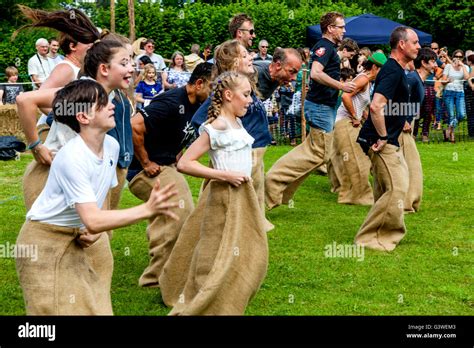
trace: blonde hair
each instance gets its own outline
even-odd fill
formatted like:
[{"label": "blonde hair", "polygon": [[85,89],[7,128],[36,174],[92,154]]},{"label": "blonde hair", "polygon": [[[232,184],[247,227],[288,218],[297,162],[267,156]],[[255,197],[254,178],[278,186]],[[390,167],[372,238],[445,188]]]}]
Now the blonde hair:
[{"label": "blonde hair", "polygon": [[143,75],[145,79],[147,79],[147,75],[149,71],[153,71],[155,73],[155,77],[154,79],[156,82],[157,76],[157,72],[155,67],[154,64],[146,64],[144,67],[144,75]]},{"label": "blonde hair", "polygon": [[[212,74],[212,79],[213,79],[227,71],[236,71],[239,65],[239,61],[241,58],[240,47],[245,50],[247,49],[238,41],[234,39],[226,41],[217,47],[215,51],[214,58],[214,64]],[[259,95],[256,85],[258,77],[256,72],[251,76],[247,76],[251,85],[252,91],[257,95]]]},{"label": "blonde hair", "polygon": [[208,114],[207,123],[211,123],[220,115],[221,111],[221,107],[223,103],[223,96],[225,90],[229,90],[233,91],[239,86],[240,86],[243,80],[248,78],[247,76],[241,73],[233,71],[226,71],[218,76],[213,82],[212,87],[212,91],[211,104],[208,110]]},{"label": "blonde hair", "polygon": [[15,76],[19,74],[19,73],[17,68],[13,66],[8,66],[5,71],[5,76],[6,74],[7,79],[13,76]]}]

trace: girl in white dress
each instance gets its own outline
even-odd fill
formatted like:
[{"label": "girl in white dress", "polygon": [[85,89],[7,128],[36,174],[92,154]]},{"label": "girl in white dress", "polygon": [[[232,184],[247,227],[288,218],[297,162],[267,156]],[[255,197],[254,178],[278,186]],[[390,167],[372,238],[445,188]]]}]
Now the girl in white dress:
[{"label": "girl in white dress", "polygon": [[[182,270],[187,275],[184,284],[177,284],[177,300],[171,315],[242,315],[249,301],[258,290],[266,274],[268,261],[268,248],[264,217],[259,208],[258,199],[250,179],[252,168],[252,144],[254,140],[243,127],[240,118],[245,115],[251,102],[251,86],[247,77],[237,72],[225,72],[215,79],[211,106],[208,113],[208,121],[201,126],[199,138],[194,142],[178,163],[178,170],[187,174],[211,180],[203,192],[195,210],[185,223],[173,251],[181,254]],[[213,168],[200,164],[199,160],[207,151],[211,159]]]}]

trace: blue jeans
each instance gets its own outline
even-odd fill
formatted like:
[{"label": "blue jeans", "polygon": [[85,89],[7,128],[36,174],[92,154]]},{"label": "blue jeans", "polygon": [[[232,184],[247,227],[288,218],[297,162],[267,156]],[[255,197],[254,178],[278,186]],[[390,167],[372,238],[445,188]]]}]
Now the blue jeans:
[{"label": "blue jeans", "polygon": [[[448,90],[444,90],[444,98],[449,117],[449,126],[456,127],[458,122],[466,118],[466,112],[465,103],[464,92],[460,92]],[[456,113],[455,111],[456,108]]]},{"label": "blue jeans", "polygon": [[323,130],[328,133],[333,131],[336,115],[336,111],[335,107],[331,107],[326,105],[321,104],[317,104],[307,100],[305,100],[304,109],[305,117],[309,125],[314,128],[318,128]]}]

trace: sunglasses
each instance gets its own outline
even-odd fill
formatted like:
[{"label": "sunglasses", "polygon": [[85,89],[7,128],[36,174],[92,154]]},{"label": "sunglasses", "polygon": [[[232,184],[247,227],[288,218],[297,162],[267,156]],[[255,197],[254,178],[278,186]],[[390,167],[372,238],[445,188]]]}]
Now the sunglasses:
[{"label": "sunglasses", "polygon": [[240,29],[240,28],[237,30],[244,31],[248,31],[250,35],[251,35],[255,34],[255,30],[253,29],[248,30],[250,29]]},{"label": "sunglasses", "polygon": [[439,50],[439,47],[431,47],[432,50]]},{"label": "sunglasses", "polygon": [[456,56],[453,57],[456,58],[461,58],[462,60],[463,56],[456,55]]},{"label": "sunglasses", "polygon": [[262,48],[268,48],[268,46],[259,46]]}]

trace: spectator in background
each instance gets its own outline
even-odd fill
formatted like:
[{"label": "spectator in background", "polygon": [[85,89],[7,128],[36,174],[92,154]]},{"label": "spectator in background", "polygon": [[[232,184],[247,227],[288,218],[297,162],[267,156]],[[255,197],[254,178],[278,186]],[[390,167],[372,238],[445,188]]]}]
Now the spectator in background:
[{"label": "spectator in background", "polygon": [[191,54],[188,55],[184,57],[185,64],[188,71],[191,72],[194,70],[197,65],[204,62],[204,60],[199,56],[200,52],[200,46],[197,44],[193,44],[191,47]]},{"label": "spectator in background", "polygon": [[464,57],[463,51],[458,49],[453,54],[453,59],[451,64],[447,64],[443,73],[442,83],[446,85],[444,93],[444,98],[449,117],[449,124],[446,136],[453,144],[455,141],[455,136],[454,131],[459,121],[460,121],[466,118],[466,111],[464,94],[463,81],[468,79],[469,75],[467,67],[464,65],[462,61]]},{"label": "spectator in background", "polygon": [[188,72],[185,64],[184,63],[184,56],[181,52],[177,51],[172,54],[171,61],[169,68],[166,68],[162,74],[162,78],[165,91],[166,90],[177,88],[181,87],[186,85],[190,77],[190,73]]},{"label": "spectator in background", "polygon": [[261,60],[265,61],[266,60],[271,61],[272,59],[272,55],[267,54],[269,46],[268,41],[266,40],[261,40],[258,45],[259,53],[254,57],[254,61],[258,61]]},{"label": "spectator in background", "polygon": [[467,64],[469,68],[470,73],[469,74],[469,78],[467,84],[465,84],[465,92],[466,110],[468,126],[468,133],[470,137],[474,137],[474,53],[467,57]]},{"label": "spectator in background", "polygon": [[[422,142],[428,142],[429,131],[432,118],[436,115],[436,93],[434,85],[434,79],[441,77],[438,69],[438,74],[436,74],[437,70],[435,67],[434,71],[429,73],[424,84],[424,92],[425,90],[423,101],[421,107],[420,118],[415,120],[413,130],[413,135],[416,137],[418,134],[418,130],[420,122],[422,122]],[[439,46],[437,42],[433,42],[430,47],[432,51],[436,54],[436,63],[438,67],[443,66],[443,62],[439,60],[438,56],[439,50]],[[436,118],[434,123],[437,124]],[[439,107],[442,108],[441,104]]]},{"label": "spectator in background", "polygon": [[144,79],[144,67],[148,64],[153,64],[153,63],[149,57],[145,55],[143,55],[136,61],[138,62],[137,67],[137,77],[134,79],[135,87],[139,84],[138,83]]},{"label": "spectator in background", "polygon": [[148,56],[154,65],[156,69],[159,74],[158,76],[161,76],[161,73],[166,67],[162,56],[158,54],[154,53],[155,49],[155,43],[153,39],[147,39],[145,42],[144,47],[145,53],[141,55],[139,55],[135,60],[138,67],[139,65],[139,59],[143,56]]},{"label": "spectator in background", "polygon": [[365,56],[366,59],[368,59],[372,54],[371,50],[367,47],[364,47],[359,50],[359,54]]},{"label": "spectator in background", "polygon": [[152,99],[158,94],[162,91],[162,87],[161,83],[157,82],[157,73],[155,68],[153,64],[147,64],[144,69],[144,79],[139,82],[135,92],[135,98],[138,107],[144,107],[148,106]]},{"label": "spectator in background", "polygon": [[367,57],[363,54],[359,54],[358,58],[357,59],[358,64],[357,65],[356,70],[357,74],[358,74],[364,71],[364,69],[363,65],[366,60],[367,62]]},{"label": "spectator in background", "polygon": [[38,89],[43,82],[48,78],[55,65],[53,61],[48,57],[49,44],[47,40],[43,38],[41,38],[36,41],[36,47],[37,53],[29,59],[28,64],[28,73],[33,83],[33,89]]},{"label": "spectator in background", "polygon": [[212,53],[213,47],[211,44],[207,44],[209,45],[206,45],[202,53],[200,53],[200,56],[206,63],[209,59],[210,61],[213,57]]},{"label": "spectator in background", "polygon": [[10,66],[5,69],[5,74],[7,78],[8,84],[0,84],[0,105],[12,104],[16,104],[16,97],[20,94],[24,92],[22,84],[17,84],[18,76],[18,71],[16,67]]},{"label": "spectator in background", "polygon": [[60,45],[58,40],[54,38],[51,38],[49,41],[49,51],[48,56],[54,63],[54,65],[56,65],[63,60],[64,60],[64,56],[60,54],[58,54],[58,52]]},{"label": "spectator in background", "polygon": [[359,49],[358,45],[357,45],[356,41],[353,40],[349,38],[344,38],[346,39],[343,39],[338,48],[338,52],[337,52],[341,60],[344,58],[350,60],[358,53]]},{"label": "spectator in background", "polygon": [[244,13],[240,13],[231,18],[229,22],[229,31],[232,38],[238,40],[248,51],[253,44],[253,40],[256,36],[253,21],[251,17]]}]

